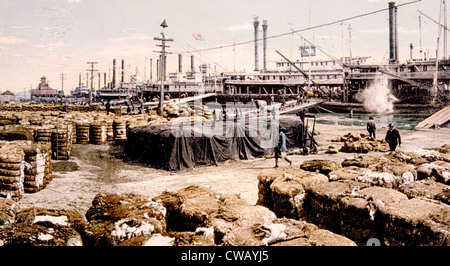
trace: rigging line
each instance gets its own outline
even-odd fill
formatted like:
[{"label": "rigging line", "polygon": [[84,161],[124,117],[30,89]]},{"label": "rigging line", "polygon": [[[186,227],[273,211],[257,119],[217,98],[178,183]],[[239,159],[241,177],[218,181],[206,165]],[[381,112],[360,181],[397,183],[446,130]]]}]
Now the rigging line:
[{"label": "rigging line", "polygon": [[[329,26],[335,24],[342,23],[345,21],[352,20],[363,17],[383,12],[389,10],[389,8],[385,8],[378,10],[358,15],[343,19],[314,26],[309,27],[302,29],[297,30],[279,34],[275,35],[269,36],[265,39],[272,39],[290,35],[294,33],[310,30],[326,26]],[[196,50],[196,52],[208,51],[213,50],[227,48],[239,45],[249,44],[254,42],[256,40],[251,40],[249,41],[245,41],[233,44],[224,45],[215,47],[207,48]],[[423,0],[416,0],[408,2],[402,4],[396,5],[397,8],[400,7],[422,1]],[[183,53],[191,53],[189,52],[180,52]],[[256,39],[260,41],[264,39]]]},{"label": "rigging line", "polygon": [[211,59],[204,55],[201,55],[201,53],[189,44],[186,44],[193,49],[194,49],[194,52],[198,52],[200,55],[201,56],[205,57],[206,59],[210,61],[217,66],[225,70],[226,69],[219,64]]},{"label": "rigging line", "polygon": [[[441,24],[441,23],[435,20],[429,16],[419,10],[416,11],[418,12],[422,15],[429,19],[433,22],[437,24],[442,28],[448,31],[450,31],[446,26]],[[440,15],[441,17],[441,14]]]},{"label": "rigging line", "polygon": [[[193,53],[196,52],[195,48],[188,44],[185,44],[194,49],[194,51],[190,51],[183,47],[184,46],[179,45],[175,42],[173,43],[180,47],[187,52],[181,52],[177,54],[183,54],[187,53],[190,54],[200,61],[201,63],[206,64],[208,63],[201,59],[202,56],[200,52],[199,55],[200,53],[200,57],[199,57]],[[206,59],[210,61],[214,64],[218,66],[223,69],[225,69],[220,65],[207,57],[203,55]]]}]

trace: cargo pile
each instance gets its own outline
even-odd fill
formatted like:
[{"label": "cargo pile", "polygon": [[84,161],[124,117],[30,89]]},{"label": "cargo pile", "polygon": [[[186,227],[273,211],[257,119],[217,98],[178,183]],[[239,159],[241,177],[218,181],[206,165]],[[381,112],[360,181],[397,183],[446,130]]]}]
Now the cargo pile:
[{"label": "cargo pile", "polygon": [[0,141],[0,196],[11,198],[15,200],[20,200],[24,193],[32,193],[37,192],[45,188],[52,178],[51,163],[51,152],[50,145],[34,143],[30,141],[13,141],[9,142],[5,141]]},{"label": "cargo pile", "polygon": [[[343,146],[338,150],[342,152],[353,153],[367,153],[370,151],[376,151],[385,152],[389,151],[389,146],[385,140],[381,140],[373,138],[366,134],[362,133],[354,133],[350,132],[345,135],[331,140],[331,142],[343,142]],[[336,147],[329,147],[328,153],[336,153]]]},{"label": "cargo pile", "polygon": [[359,155],[346,159],[339,165],[332,161],[322,160],[305,161],[300,168],[281,168],[264,170],[258,177],[259,198],[257,203],[274,211],[279,216],[309,222],[351,239],[360,245],[365,245],[370,238],[378,238],[383,245],[450,245],[450,199],[450,163],[443,160],[447,158],[448,145],[444,145],[441,149],[416,153],[395,152],[385,156],[367,155]]},{"label": "cargo pile", "polygon": [[146,114],[116,116],[112,114],[108,115],[102,112],[83,112],[73,111],[69,112],[59,111],[39,111],[33,112],[27,111],[19,112],[9,111],[3,112],[0,118],[0,139],[7,140],[30,140],[41,143],[52,143],[52,159],[68,159],[72,148],[72,144],[95,144],[99,145],[104,144],[108,141],[123,140],[127,140],[127,129],[132,128],[150,125],[150,116]]},{"label": "cargo pile", "polygon": [[213,111],[208,108],[208,106],[204,105],[197,105],[179,104],[181,105],[174,104],[170,104],[172,105],[168,105],[164,106],[163,111],[163,117],[166,118],[189,117],[203,117],[207,119],[211,119],[213,115]]},{"label": "cargo pile", "polygon": [[10,145],[7,145],[0,147],[0,194],[3,196],[10,197],[16,199],[20,199],[24,192],[23,181],[24,183],[24,172],[25,164],[24,160],[25,154],[21,148]]},{"label": "cargo pile", "polygon": [[277,218],[273,212],[262,206],[248,205],[237,194],[220,194],[206,188],[192,186],[173,192],[165,192],[152,199],[144,195],[99,193],[95,197],[90,208],[84,215],[76,211],[66,210],[35,208],[21,209],[17,203],[8,199],[0,198],[0,246],[96,246],[100,247],[115,246],[278,246],[296,245],[301,246],[355,246],[355,242],[345,237],[336,234],[308,222],[285,218]]}]

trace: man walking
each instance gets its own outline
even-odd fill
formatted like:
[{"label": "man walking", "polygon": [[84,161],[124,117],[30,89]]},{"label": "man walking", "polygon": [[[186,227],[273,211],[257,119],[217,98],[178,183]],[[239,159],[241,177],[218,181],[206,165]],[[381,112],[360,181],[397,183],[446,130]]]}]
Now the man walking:
[{"label": "man walking", "polygon": [[376,137],[376,125],[374,121],[374,118],[372,117],[370,117],[368,122],[367,123],[367,131],[369,132],[369,136],[375,139]]},{"label": "man walking", "polygon": [[396,150],[397,145],[401,146],[401,138],[398,130],[394,128],[394,127],[393,123],[390,123],[388,127],[390,127],[389,128],[386,134],[385,139],[388,143],[390,148],[391,153],[392,152]]},{"label": "man walking", "polygon": [[285,160],[290,163],[289,164],[290,166],[292,165],[292,161],[286,156],[288,151],[286,145],[286,136],[284,132],[280,130],[278,144],[276,148],[275,146],[275,168],[278,168],[278,159],[280,158]]}]

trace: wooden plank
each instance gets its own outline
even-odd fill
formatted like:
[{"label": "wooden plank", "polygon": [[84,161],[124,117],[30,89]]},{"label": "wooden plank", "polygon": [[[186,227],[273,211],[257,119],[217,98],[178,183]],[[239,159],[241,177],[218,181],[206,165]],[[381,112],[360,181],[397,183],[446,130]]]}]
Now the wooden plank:
[{"label": "wooden plank", "polygon": [[417,129],[428,129],[434,127],[435,127],[435,125],[441,126],[446,123],[450,121],[450,106],[447,106],[424,120],[414,127]]}]

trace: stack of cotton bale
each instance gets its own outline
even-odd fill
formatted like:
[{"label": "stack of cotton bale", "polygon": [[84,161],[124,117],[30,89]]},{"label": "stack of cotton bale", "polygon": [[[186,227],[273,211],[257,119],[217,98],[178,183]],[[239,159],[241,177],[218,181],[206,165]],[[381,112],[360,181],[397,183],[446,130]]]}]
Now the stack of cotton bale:
[{"label": "stack of cotton bale", "polygon": [[79,144],[89,144],[90,138],[90,123],[87,121],[78,121],[76,124],[76,143]]},{"label": "stack of cotton bale", "polygon": [[51,142],[51,138],[52,134],[55,130],[55,126],[53,125],[43,125],[45,126],[40,126],[35,129],[35,141],[38,142]]},{"label": "stack of cotton bale", "polygon": [[72,135],[71,126],[68,126],[64,127],[57,127],[51,136],[52,158],[56,160],[64,159],[67,160],[71,157],[70,156],[72,148]]},{"label": "stack of cotton bale", "polygon": [[15,200],[19,200],[23,196],[24,192],[23,181],[24,183],[25,156],[24,152],[21,148],[14,145],[10,145],[9,143],[3,143],[0,148],[0,196],[9,197]]},{"label": "stack of cotton bale", "polygon": [[303,204],[306,196],[306,192],[309,188],[311,184],[319,182],[328,182],[328,178],[324,175],[320,173],[313,173],[301,169],[291,168],[278,168],[276,169],[269,169],[262,172],[258,175],[259,184],[258,186],[260,190],[258,204],[268,207],[274,211],[278,217],[298,218],[304,216],[303,208]]},{"label": "stack of cotton bale", "polygon": [[342,142],[345,144],[341,147],[340,151],[344,152],[355,153],[366,153],[370,151],[383,151],[381,152],[389,151],[389,147],[386,141],[382,140],[375,139],[363,133],[355,133],[349,132],[349,133],[341,137],[336,138],[331,140],[333,142]]},{"label": "stack of cotton bale", "polygon": [[165,232],[166,226],[166,209],[160,203],[150,200],[148,197],[134,194],[122,194],[118,195],[103,193],[99,193],[94,197],[91,208],[86,212],[86,217],[89,223],[84,229],[83,234],[86,246],[108,246],[144,244],[155,236],[158,237]]},{"label": "stack of cotton bale", "polygon": [[93,144],[102,145],[100,144],[105,144],[107,140],[107,131],[105,123],[101,122],[92,122],[90,125],[90,143]]},{"label": "stack of cotton bale", "polygon": [[35,143],[22,141],[18,141],[13,144],[21,148],[25,154],[24,159],[27,163],[24,172],[24,181],[23,183],[25,192],[30,193],[38,192],[46,187],[48,183],[52,180],[51,157],[51,147],[49,143]]},{"label": "stack of cotton bale", "polygon": [[404,201],[401,201],[387,206],[382,212],[384,223],[383,231],[385,244],[388,245],[440,246],[446,246],[450,245],[450,206],[446,204],[421,198],[415,198]]},{"label": "stack of cotton bale", "polygon": [[203,105],[193,105],[183,104],[179,105],[175,104],[170,104],[172,105],[167,105],[163,108],[163,112],[162,116],[165,118],[189,117],[194,116],[200,117],[204,117],[205,119],[209,119],[213,117],[213,113],[207,106]]},{"label": "stack of cotton bale", "polygon": [[115,119],[113,122],[113,130],[114,140],[119,140],[119,141],[128,139],[127,138],[127,123],[125,120],[121,119]]},{"label": "stack of cotton bale", "polygon": [[196,186],[191,186],[175,192],[165,192],[154,199],[162,202],[167,209],[168,234],[175,237],[174,245],[215,245],[238,246],[291,245],[311,246],[316,245],[356,245],[353,241],[345,237],[337,235],[327,230],[320,229],[315,225],[307,222],[284,218],[277,219],[275,214],[264,206],[252,205],[247,204],[238,194],[219,194],[209,189]]},{"label": "stack of cotton bale", "polygon": [[341,234],[351,239],[364,246],[370,238],[374,238],[383,239],[383,226],[384,221],[380,217],[381,213],[386,207],[398,202],[404,201],[408,199],[406,195],[393,189],[378,187],[369,187],[356,191],[352,194],[341,198],[339,205],[341,226]]}]

